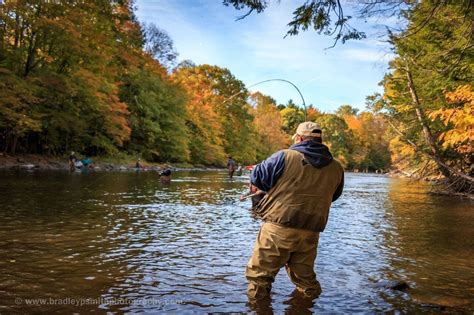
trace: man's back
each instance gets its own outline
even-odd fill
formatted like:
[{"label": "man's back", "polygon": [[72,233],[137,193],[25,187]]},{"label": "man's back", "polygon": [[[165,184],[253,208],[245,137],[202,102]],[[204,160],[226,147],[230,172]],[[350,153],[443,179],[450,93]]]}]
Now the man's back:
[{"label": "man's back", "polygon": [[257,206],[256,210],[266,222],[271,222],[289,227],[306,229],[318,232],[324,231],[327,221],[330,207],[334,194],[341,182],[343,177],[343,170],[341,166],[337,161],[333,160],[323,167],[319,168],[312,165],[308,160],[303,153],[290,149],[284,150],[285,160],[285,167],[283,173],[274,186]]}]

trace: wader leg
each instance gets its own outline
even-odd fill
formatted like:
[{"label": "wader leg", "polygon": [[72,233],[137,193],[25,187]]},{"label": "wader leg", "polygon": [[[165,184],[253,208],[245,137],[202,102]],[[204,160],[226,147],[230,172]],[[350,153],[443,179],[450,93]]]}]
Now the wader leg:
[{"label": "wader leg", "polygon": [[314,263],[316,258],[319,233],[313,233],[315,234],[301,240],[298,250],[292,253],[288,262],[285,267],[288,274],[291,280],[297,287],[297,289],[307,295],[315,297],[319,296],[321,292],[321,288],[319,283],[316,278],[316,275],[314,271]]},{"label": "wader leg", "polygon": [[279,243],[278,236],[270,232],[268,224],[263,224],[258,234],[255,244],[252,256],[249,261],[246,268],[246,277],[249,282],[247,292],[248,297],[251,299],[260,300],[268,297],[271,289],[271,286],[280,268],[284,266],[290,257],[290,254],[288,250],[277,246]]}]

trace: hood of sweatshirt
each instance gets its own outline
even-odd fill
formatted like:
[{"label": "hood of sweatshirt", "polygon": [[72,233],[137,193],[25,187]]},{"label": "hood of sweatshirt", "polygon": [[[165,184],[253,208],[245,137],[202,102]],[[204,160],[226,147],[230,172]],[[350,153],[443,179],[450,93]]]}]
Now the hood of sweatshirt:
[{"label": "hood of sweatshirt", "polygon": [[321,168],[330,164],[333,159],[332,155],[330,152],[328,147],[323,144],[313,140],[305,141],[292,145],[290,149],[303,153],[307,161],[313,166],[317,168]]}]

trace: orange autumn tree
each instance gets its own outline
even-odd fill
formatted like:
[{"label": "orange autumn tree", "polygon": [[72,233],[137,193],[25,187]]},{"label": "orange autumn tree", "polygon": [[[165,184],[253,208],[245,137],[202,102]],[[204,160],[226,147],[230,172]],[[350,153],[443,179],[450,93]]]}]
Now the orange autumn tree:
[{"label": "orange autumn tree", "polygon": [[473,148],[474,142],[474,93],[471,89],[470,85],[459,86],[455,91],[445,93],[446,101],[454,108],[443,108],[430,112],[428,116],[433,120],[438,119],[444,125],[444,130],[439,134],[438,139],[443,149],[448,150],[452,150],[458,154],[460,158],[459,160],[462,164],[460,169],[467,169],[471,167],[470,173],[473,172],[470,159],[474,152]]},{"label": "orange autumn tree", "polygon": [[186,123],[192,140],[189,144],[192,163],[219,165],[225,165],[227,156],[232,156],[238,163],[255,163],[256,148],[254,133],[253,117],[250,112],[251,108],[247,101],[248,94],[243,83],[234,77],[228,69],[209,65],[196,65],[183,63],[175,70],[172,76],[175,82],[184,87],[188,95],[187,111],[188,115]]},{"label": "orange autumn tree", "polygon": [[312,105],[309,105],[307,108],[306,112],[307,116],[307,121],[316,121],[323,113]]},{"label": "orange autumn tree", "polygon": [[354,137],[348,139],[352,142],[350,146],[352,149],[351,153],[347,158],[349,168],[368,170],[373,171],[387,169],[390,165],[389,142],[386,136],[387,126],[382,115],[365,111],[359,113],[358,110],[349,105],[342,105],[336,112],[337,115],[343,118]]},{"label": "orange autumn tree", "polygon": [[254,116],[254,121],[258,146],[257,147],[257,161],[263,160],[273,153],[288,146],[290,142],[290,138],[285,133],[282,129],[282,119],[277,107],[274,99],[259,92],[251,94],[251,99],[254,107],[252,112]]},{"label": "orange autumn tree", "polygon": [[194,163],[209,165],[222,165],[225,160],[225,152],[223,146],[223,127],[220,119],[215,109],[218,103],[224,100],[221,96],[214,94],[212,88],[212,80],[207,76],[204,68],[183,66],[176,69],[172,76],[173,80],[184,88],[187,94],[186,113],[186,124],[191,140],[189,144],[190,156],[190,160]]}]

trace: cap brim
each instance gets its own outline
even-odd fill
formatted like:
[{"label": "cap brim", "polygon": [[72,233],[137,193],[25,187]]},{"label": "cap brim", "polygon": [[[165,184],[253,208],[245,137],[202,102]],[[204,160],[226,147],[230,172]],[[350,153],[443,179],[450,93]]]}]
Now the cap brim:
[{"label": "cap brim", "polygon": [[296,132],[291,138],[293,141],[295,139],[298,134]]}]

